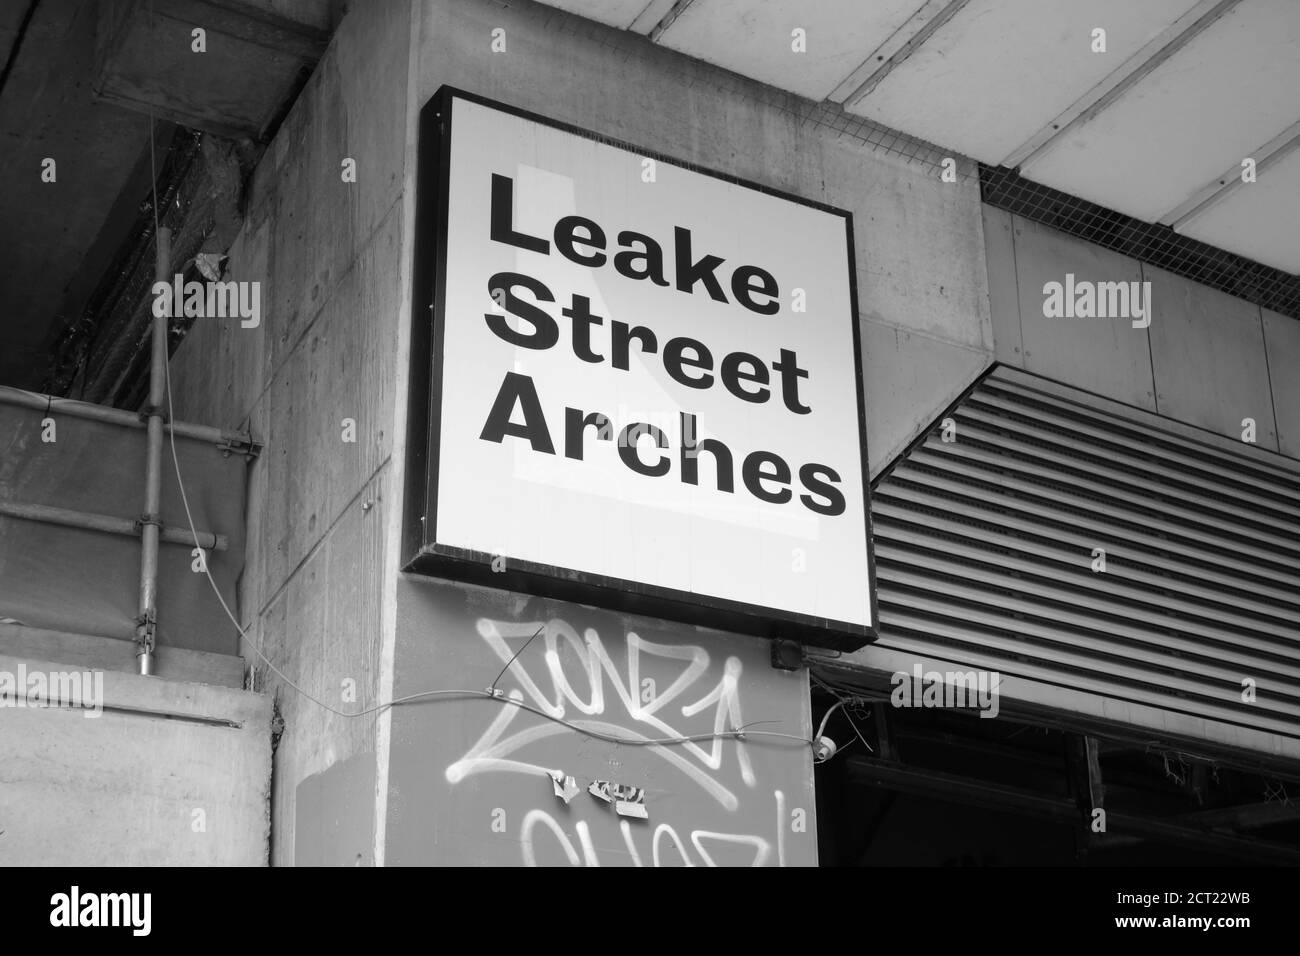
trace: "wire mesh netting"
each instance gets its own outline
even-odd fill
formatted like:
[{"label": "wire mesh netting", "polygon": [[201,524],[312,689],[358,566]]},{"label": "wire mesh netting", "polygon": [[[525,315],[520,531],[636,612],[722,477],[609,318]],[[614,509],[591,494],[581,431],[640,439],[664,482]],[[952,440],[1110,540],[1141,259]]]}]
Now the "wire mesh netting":
[{"label": "wire mesh netting", "polygon": [[982,200],[986,203],[1238,297],[1284,315],[1300,319],[1300,277],[1178,234],[1169,226],[1144,222],[1060,191],[1027,180],[1010,168],[979,165]]}]

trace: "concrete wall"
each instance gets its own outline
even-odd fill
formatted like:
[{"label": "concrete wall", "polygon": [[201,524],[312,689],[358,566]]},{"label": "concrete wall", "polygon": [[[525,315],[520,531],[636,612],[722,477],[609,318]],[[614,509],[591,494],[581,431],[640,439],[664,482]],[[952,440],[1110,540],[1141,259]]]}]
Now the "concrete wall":
[{"label": "concrete wall", "polygon": [[[267,791],[271,777],[271,706],[268,697],[241,690],[165,680],[109,671],[100,673],[103,685],[79,684],[90,709],[16,706],[8,693],[0,728],[0,866],[257,866],[267,861],[269,829]],[[53,686],[48,676],[38,686],[30,675],[75,674],[67,665],[0,656],[0,677],[30,688]]]},{"label": "concrete wall", "polygon": [[[267,449],[253,469],[249,507],[250,560],[240,588],[240,614],[276,666],[306,691],[347,712],[392,698],[398,638],[398,536],[404,448],[416,113],[446,83],[685,160],[851,210],[854,220],[872,473],[895,456],[995,358],[1231,435],[1233,419],[1256,417],[1260,444],[1296,454],[1300,444],[1300,393],[1287,377],[1267,374],[1300,356],[1296,325],[1031,224],[982,208],[969,168],[957,183],[942,183],[934,162],[910,162],[792,97],[654,46],[646,40],[527,2],[505,5],[478,0],[352,5],[320,65],[253,177],[244,228],[231,252],[232,278],[263,281],[262,328],[242,331],[236,322],[199,322],[172,362],[180,418],[251,428]],[[396,846],[385,829],[406,811],[389,792],[389,736],[403,731],[391,712],[360,718],[340,717],[307,700],[259,661],[254,680],[276,695],[287,726],[278,748],[273,799],[273,863],[378,863]],[[1156,319],[1151,330],[1048,325],[1041,317],[1041,285],[1067,265],[1080,276],[1149,278],[1156,286]],[[341,183],[340,162],[357,159],[357,183]],[[454,686],[464,674],[428,669],[440,686]],[[356,421],[356,443],[341,440],[345,417]],[[495,29],[505,30],[506,51],[492,52]],[[1208,377],[1215,389],[1190,388]]]},{"label": "concrete wall", "polygon": [[[873,472],[883,466],[990,363],[993,349],[977,183],[970,177],[945,184],[936,163],[914,162],[872,146],[864,134],[833,125],[804,102],[619,32],[530,3],[505,6],[473,0],[433,0],[418,5],[411,103],[419,106],[446,84],[681,159],[851,211],[854,216],[858,295],[864,345],[869,450]],[[453,782],[454,761],[488,731],[483,704],[432,702],[384,714],[380,739],[390,739],[387,805],[381,797],[385,859],[391,862],[520,862],[539,828],[524,832],[523,821],[538,812],[552,813],[573,848],[591,831],[601,865],[634,862],[635,846],[650,860],[654,848],[579,807],[558,806],[539,773]],[[650,829],[667,820],[684,836],[699,830],[763,835],[764,846],[778,847],[771,787],[802,807],[811,770],[807,752],[787,755],[765,767],[761,788],[740,787],[746,806],[720,813],[693,789],[628,756],[624,773],[649,782],[658,801]],[[427,586],[405,579],[398,584],[394,692],[397,696],[445,687],[480,687],[491,663],[469,624],[450,625],[436,614],[412,614]],[[806,705],[806,688],[771,688],[765,641],[716,635],[697,640],[701,647],[732,648],[746,660],[746,691],[758,709],[783,715],[793,704]],[[561,741],[526,758],[544,767],[562,767],[584,781],[616,758],[587,742],[576,748]],[[589,619],[591,611],[569,605],[545,614],[519,596],[501,595],[495,617],[509,621]],[[597,630],[616,647],[632,625],[611,614]],[[544,840],[553,862],[573,857],[563,839]],[[660,631],[682,642],[694,639],[694,630],[660,623]],[[786,862],[810,862],[810,855],[788,842]],[[492,831],[489,810],[502,810],[505,831]],[[494,31],[504,31],[505,52],[493,52]],[[627,727],[649,733],[635,716]]]},{"label": "concrete wall", "polygon": [[[1273,313],[1235,297],[1003,211],[987,207],[983,211],[995,349],[997,360],[1241,441],[1244,419],[1253,419],[1258,447],[1300,458],[1300,392],[1294,371],[1300,366],[1300,321]],[[1068,271],[1078,280],[1151,282],[1152,316],[1149,328],[1134,328],[1129,319],[1048,318],[1043,315],[1043,284],[1063,280]]]},{"label": "concrete wall", "polygon": [[[242,329],[237,321],[200,321],[171,361],[178,418],[215,424],[249,426],[266,449],[250,473],[249,556],[239,593],[240,617],[275,667],[305,691],[344,713],[358,711],[378,698],[380,676],[382,590],[392,572],[385,546],[394,499],[395,380],[402,350],[397,334],[405,271],[403,198],[408,126],[406,97],[410,15],[408,4],[355,3],[251,179],[244,226],[230,253],[230,279],[261,281],[263,318],[259,329]],[[377,720],[334,715],[291,688],[245,644],[241,652],[253,665],[255,687],[274,695],[286,726],[275,757],[273,863],[320,860],[318,846],[295,846],[298,831],[317,842],[327,828],[346,833],[347,862],[371,861],[375,776],[330,771],[353,759],[374,765]],[[341,162],[356,159],[357,182],[342,182]],[[344,418],[355,421],[355,442],[344,441]],[[361,807],[363,812],[339,815],[343,805]]]},{"label": "concrete wall", "polygon": [[[506,7],[477,0],[440,0],[419,4],[358,4],[346,15],[323,60],[253,176],[243,229],[230,253],[230,278],[262,281],[263,322],[253,331],[232,322],[199,322],[173,360],[178,417],[251,429],[267,448],[251,472],[248,567],[240,587],[240,617],[277,667],[302,688],[346,712],[387,697],[392,688],[384,641],[394,637],[396,516],[404,426],[406,308],[416,110],[441,84],[450,84],[807,197],[847,207],[854,212],[873,468],[878,468],[985,366],[992,352],[977,191],[972,181],[942,184],[934,166],[914,165],[827,125],[805,123],[791,109],[798,101],[623,34],[529,3]],[[274,693],[287,725],[275,759],[273,862],[369,863],[381,853],[385,803],[387,719],[334,716],[290,689],[245,646],[257,686]],[[339,181],[344,157],[357,159],[357,184]],[[507,30],[507,53],[491,52],[492,29]],[[343,418],[356,420],[356,444],[341,441]],[[346,680],[356,681],[355,703],[341,695]]]},{"label": "concrete wall", "polygon": [[[816,865],[817,855],[812,750],[804,743],[812,734],[807,672],[775,670],[765,641],[492,589],[414,578],[399,582],[395,696],[399,699],[438,689],[483,690],[499,678],[500,689],[530,707],[588,730],[627,739],[675,741],[665,746],[628,746],[588,737],[502,701],[465,694],[431,697],[393,709],[385,861],[391,865],[563,865],[580,862],[599,866]],[[589,791],[596,780],[640,790],[644,817],[624,815]],[[687,739],[753,722],[746,739]],[[560,771],[569,792],[557,795],[551,771]]]}]

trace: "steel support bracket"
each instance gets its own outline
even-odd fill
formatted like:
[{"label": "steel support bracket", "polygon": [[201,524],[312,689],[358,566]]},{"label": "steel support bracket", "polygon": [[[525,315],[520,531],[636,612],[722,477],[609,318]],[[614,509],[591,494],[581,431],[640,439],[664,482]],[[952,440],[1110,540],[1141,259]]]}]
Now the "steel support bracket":
[{"label": "steel support bracket", "polygon": [[226,458],[232,454],[241,454],[250,459],[256,458],[260,450],[258,445],[250,439],[246,439],[239,437],[227,437],[214,445]]},{"label": "steel support bracket", "polygon": [[149,525],[156,526],[160,532],[164,529],[164,523],[160,514],[141,513],[134,521],[135,530],[138,532],[142,530],[144,526]]},{"label": "steel support bracket", "polygon": [[150,608],[145,615],[135,618],[138,627],[137,650],[137,657],[153,653],[156,647],[157,617],[156,608]]}]

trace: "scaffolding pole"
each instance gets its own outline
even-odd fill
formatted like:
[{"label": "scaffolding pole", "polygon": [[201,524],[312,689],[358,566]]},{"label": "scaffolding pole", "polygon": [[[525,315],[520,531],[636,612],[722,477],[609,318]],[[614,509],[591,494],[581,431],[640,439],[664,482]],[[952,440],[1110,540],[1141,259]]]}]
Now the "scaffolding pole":
[{"label": "scaffolding pole", "polygon": [[[9,517],[73,528],[135,537],[139,535],[141,526],[139,522],[130,519],[44,505],[0,501],[0,516]],[[226,551],[229,545],[228,536],[207,531],[192,532],[188,529],[163,527],[160,533],[160,540],[165,543],[197,547],[211,551]]]},{"label": "scaffolding pole", "polygon": [[[0,404],[16,407],[131,428],[142,429],[148,427],[138,413],[96,404],[51,396],[9,386],[0,386]],[[182,439],[192,439],[209,443],[225,451],[255,456],[261,449],[247,433],[182,422],[164,423],[164,430]]]},{"label": "scaffolding pole", "polygon": [[[147,450],[144,505],[140,518],[142,547],[137,634],[139,674],[147,676],[153,673],[157,626],[157,585],[159,538],[162,526],[161,511],[161,477],[169,324],[172,308],[153,309],[149,398],[145,410],[147,429]],[[170,268],[171,228],[160,226],[156,233],[156,282],[166,282]]]}]

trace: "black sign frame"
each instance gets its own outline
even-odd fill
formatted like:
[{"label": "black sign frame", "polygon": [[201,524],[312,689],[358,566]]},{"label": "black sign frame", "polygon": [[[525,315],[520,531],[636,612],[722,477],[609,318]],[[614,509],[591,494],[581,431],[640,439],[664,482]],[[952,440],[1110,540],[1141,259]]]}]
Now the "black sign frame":
[{"label": "black sign frame", "polygon": [[[845,651],[855,650],[876,640],[879,624],[870,496],[870,481],[852,216],[849,211],[686,162],[575,126],[445,85],[421,108],[417,166],[405,491],[402,540],[402,570],[741,633]],[[845,222],[867,559],[871,627],[518,559],[505,555],[505,569],[493,570],[493,554],[440,544],[436,536],[446,263],[452,100],[459,99],[631,152],[637,155],[842,217]]]}]

